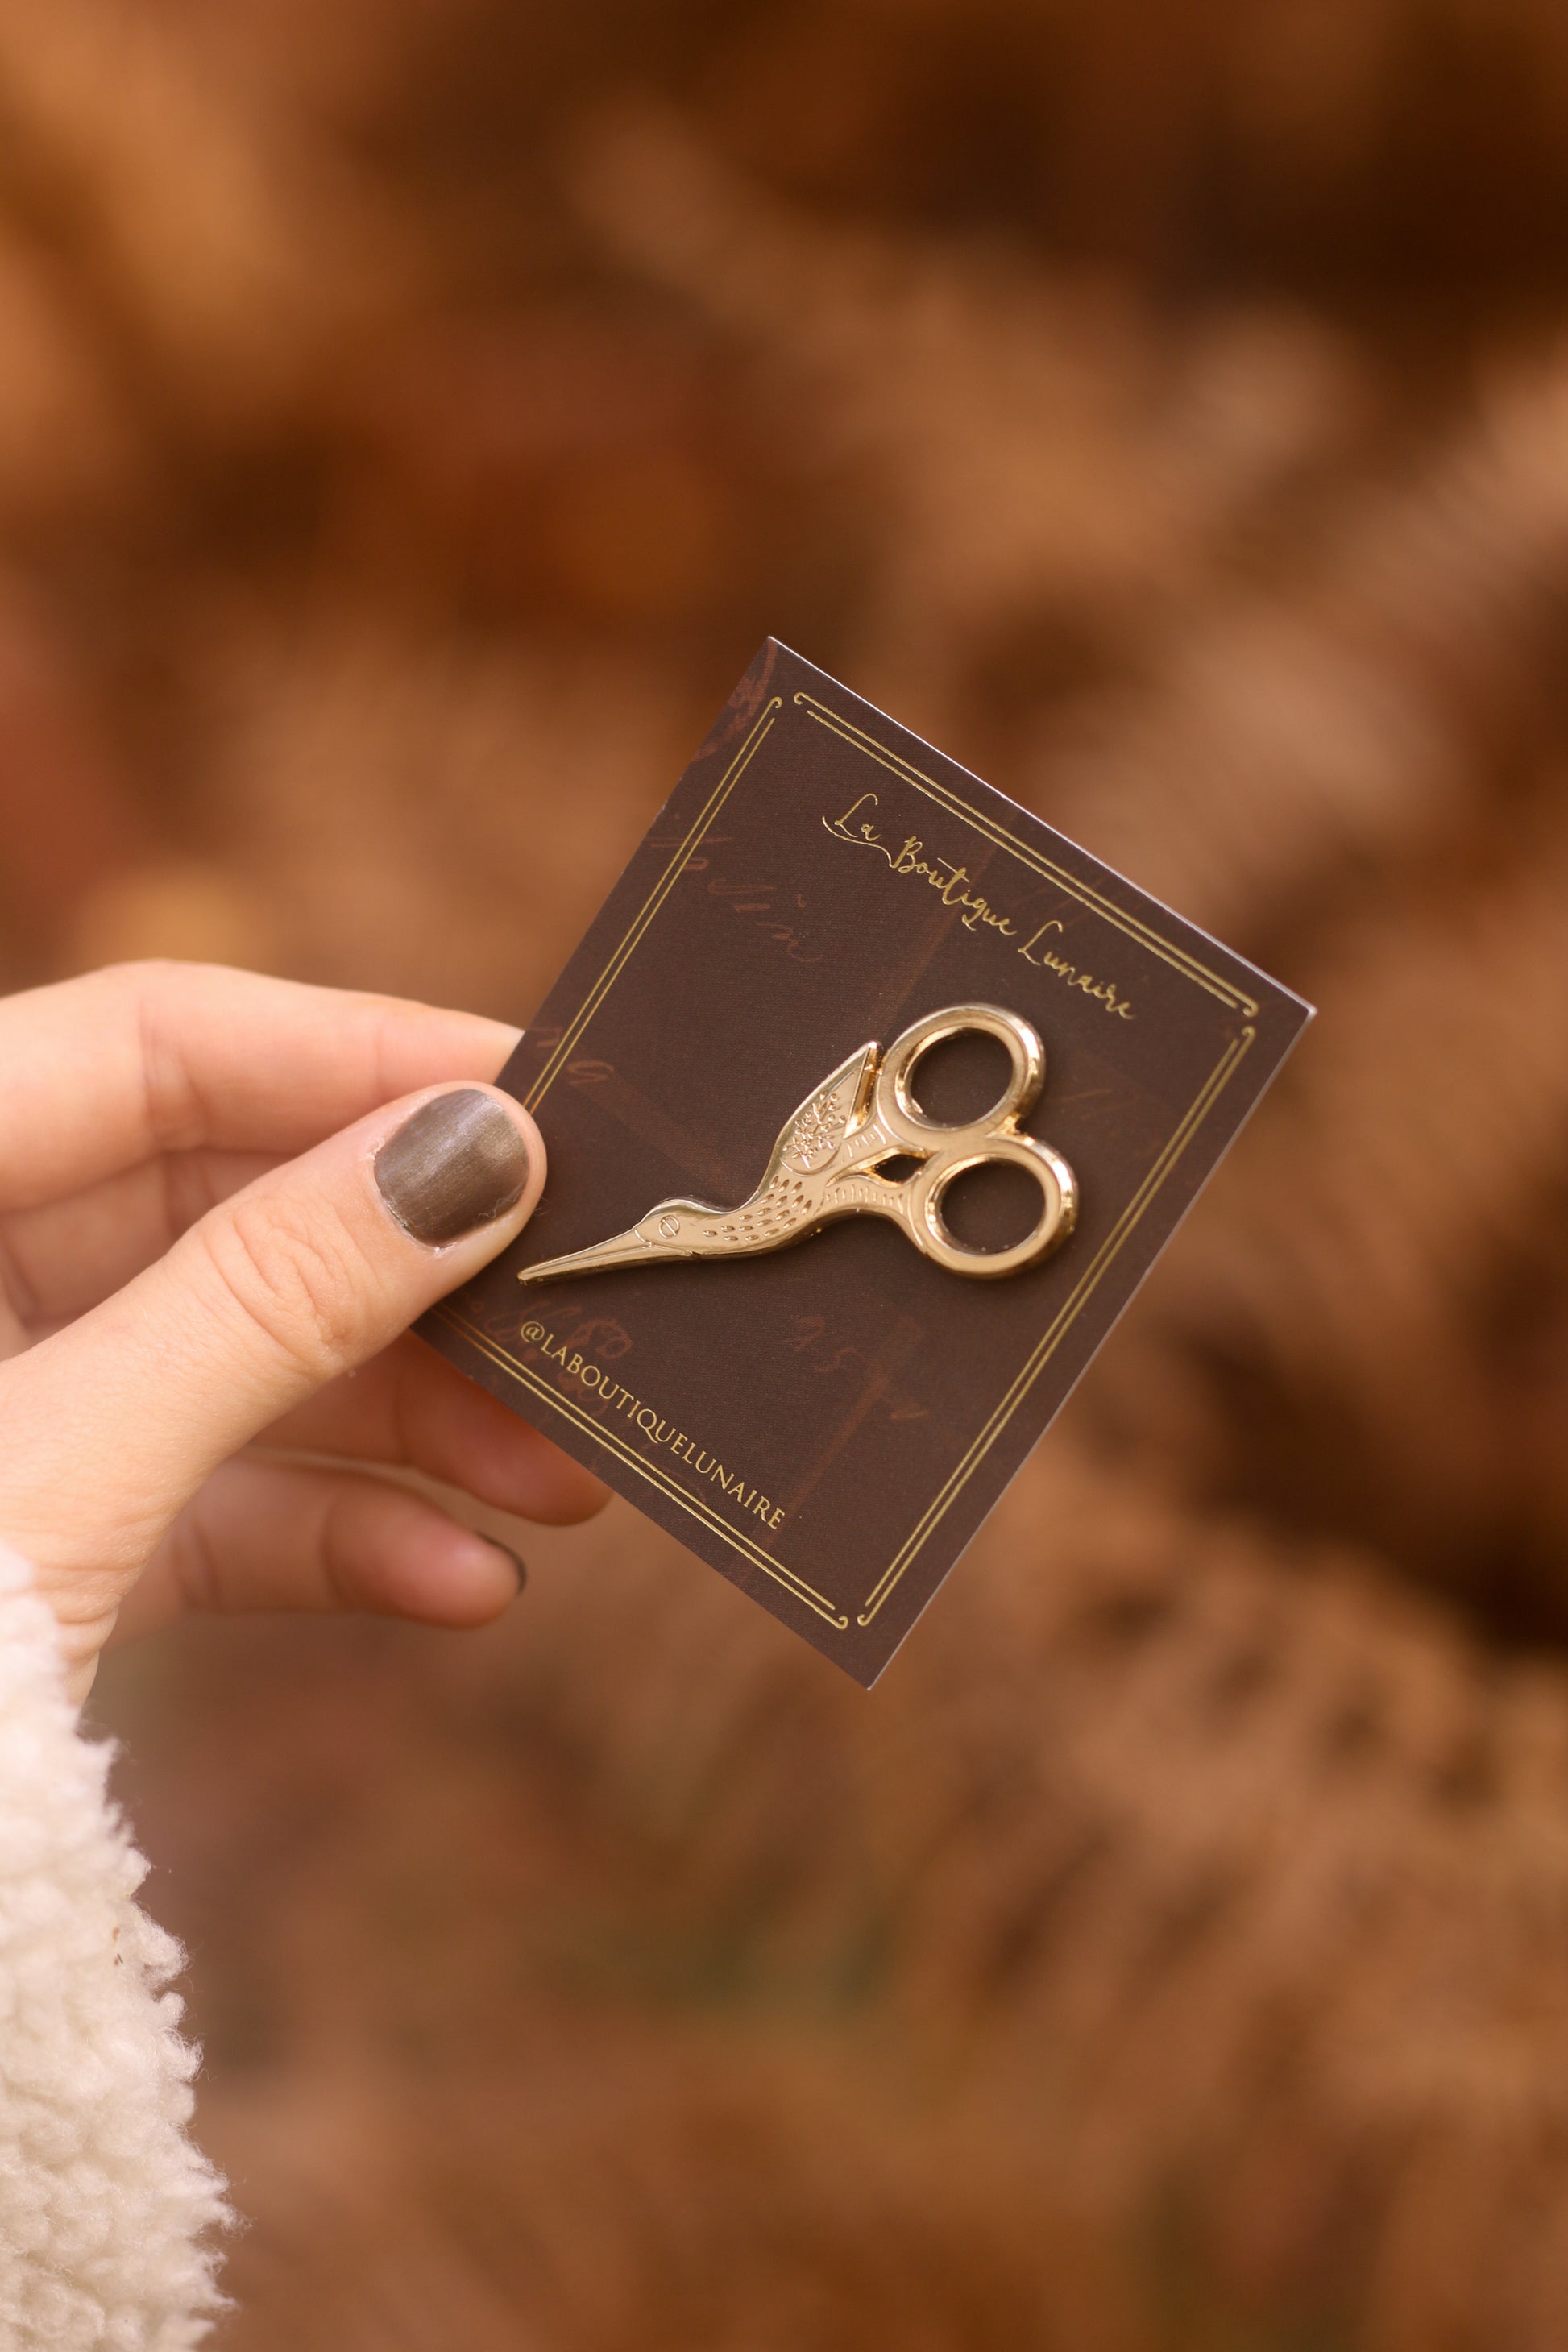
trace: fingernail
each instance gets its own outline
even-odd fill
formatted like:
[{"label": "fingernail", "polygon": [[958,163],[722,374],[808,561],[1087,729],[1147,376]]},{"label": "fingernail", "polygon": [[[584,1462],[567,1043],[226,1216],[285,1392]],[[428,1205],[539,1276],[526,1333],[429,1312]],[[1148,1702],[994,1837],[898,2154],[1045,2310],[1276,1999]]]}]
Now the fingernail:
[{"label": "fingernail", "polygon": [[508,1547],[489,1538],[485,1538],[495,1551],[499,1552],[509,1561],[515,1571],[518,1590],[520,1594],[527,1583],[527,1570],[523,1559]]},{"label": "fingernail", "polygon": [[515,1205],[525,1187],[530,1171],[528,1148],[516,1124],[490,1096],[476,1088],[463,1088],[436,1097],[415,1112],[381,1147],[373,1161],[376,1182],[390,1213],[414,1238],[426,1244],[444,1244],[495,1220]]}]

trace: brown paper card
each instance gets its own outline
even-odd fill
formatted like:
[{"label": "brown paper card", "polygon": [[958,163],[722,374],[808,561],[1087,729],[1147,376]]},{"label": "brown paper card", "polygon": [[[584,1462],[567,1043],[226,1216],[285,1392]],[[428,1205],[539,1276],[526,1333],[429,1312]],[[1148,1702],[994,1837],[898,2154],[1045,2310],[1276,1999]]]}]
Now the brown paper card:
[{"label": "brown paper card", "polygon": [[[676,788],[500,1077],[537,1117],[550,1153],[544,1198],[519,1242],[417,1327],[430,1343],[866,1685],[885,1665],[1077,1381],[1311,1015],[1309,1006],[784,646],[769,641]],[[1067,1158],[1080,1186],[1077,1229],[1053,1256],[1016,1276],[977,1281],[934,1265],[889,1221],[855,1215],[768,1256],[661,1264],[520,1285],[519,1269],[622,1234],[670,1195],[732,1208],[750,1196],[785,1118],[851,1052],[948,1004],[977,1001],[1022,1013],[1045,1044],[1046,1084],[1023,1128]],[[941,1049],[916,1087],[931,1117],[973,1117],[999,1092],[1000,1048],[977,1038]],[[949,1216],[966,1244],[1000,1247],[1035,1219],[986,1170],[954,1190]]]}]

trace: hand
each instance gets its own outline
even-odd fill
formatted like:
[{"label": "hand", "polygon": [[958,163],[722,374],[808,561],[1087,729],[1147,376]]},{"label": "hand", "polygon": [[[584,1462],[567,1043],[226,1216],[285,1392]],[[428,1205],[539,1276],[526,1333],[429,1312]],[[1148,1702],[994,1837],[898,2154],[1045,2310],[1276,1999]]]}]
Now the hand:
[{"label": "hand", "polygon": [[490,1084],[519,1033],[478,1016],[204,967],[149,964],[116,968],[0,1002],[0,1538],[30,1559],[58,1619],[73,1687],[79,1696],[110,1633],[144,1632],[190,1609],[366,1608],[454,1627],[495,1616],[518,1590],[511,1559],[406,1488],[342,1466],[300,1466],[247,1450],[255,1443],[372,1465],[408,1465],[505,1509],[552,1524],[586,1517],[605,1499],[599,1483],[415,1339],[405,1327],[512,1241],[543,1185],[544,1150],[528,1113]]}]

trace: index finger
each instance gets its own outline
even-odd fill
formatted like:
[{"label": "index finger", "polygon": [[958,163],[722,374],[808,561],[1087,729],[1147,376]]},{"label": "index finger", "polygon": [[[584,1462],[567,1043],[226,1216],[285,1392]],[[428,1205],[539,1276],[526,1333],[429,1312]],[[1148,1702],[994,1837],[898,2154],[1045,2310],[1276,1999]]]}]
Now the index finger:
[{"label": "index finger", "polygon": [[481,1016],[394,998],[315,987],[216,966],[152,962],[114,967],[0,1001],[0,1213],[28,1208],[95,1182],[159,1154],[205,1148],[292,1156],[385,1102],[446,1078],[493,1079],[518,1040],[519,1030]]}]

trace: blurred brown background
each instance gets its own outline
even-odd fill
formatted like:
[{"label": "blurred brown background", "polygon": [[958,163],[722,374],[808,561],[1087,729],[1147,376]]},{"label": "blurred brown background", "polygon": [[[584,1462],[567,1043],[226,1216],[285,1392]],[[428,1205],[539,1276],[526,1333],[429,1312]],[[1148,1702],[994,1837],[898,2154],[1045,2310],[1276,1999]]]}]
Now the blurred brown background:
[{"label": "blurred brown background", "polygon": [[130,1744],[121,1784],[155,1864],[153,1907],[191,1944],[205,2137],[255,2224],[232,2254],[237,2352],[1559,2352],[1568,2340],[1568,20],[1557,0],[589,0],[549,8],[482,0],[7,0],[0,9],[0,982],[15,985],[119,955],[173,951],[526,1015],[760,637],[771,628],[1321,1003],[1321,1023],[1066,1416],[871,1700],[619,1506],[590,1531],[528,1540],[531,1589],[510,1622],[463,1642],[374,1625],[207,1627],[114,1662],[97,1710]]}]

